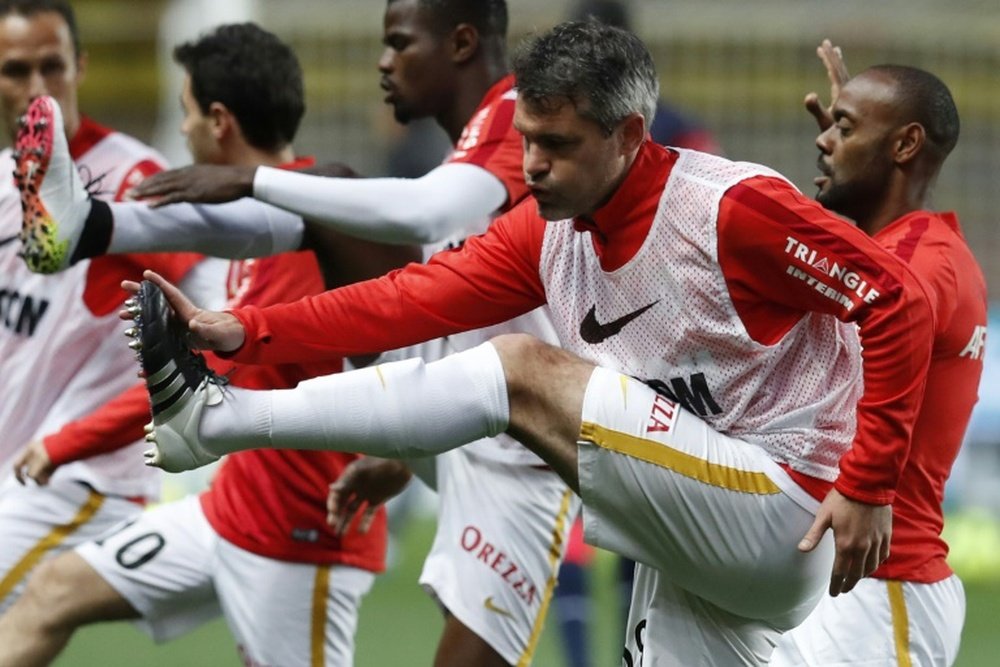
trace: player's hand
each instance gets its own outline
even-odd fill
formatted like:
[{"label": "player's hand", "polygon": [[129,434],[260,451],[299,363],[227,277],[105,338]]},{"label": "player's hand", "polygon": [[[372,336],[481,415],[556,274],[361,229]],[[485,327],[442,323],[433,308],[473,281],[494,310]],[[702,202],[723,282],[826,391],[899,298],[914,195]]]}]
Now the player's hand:
[{"label": "player's hand", "polygon": [[23,486],[28,478],[33,479],[38,485],[46,485],[57,468],[52,462],[41,440],[33,440],[17,456],[13,463],[15,477]]},{"label": "player's hand", "polygon": [[[195,349],[231,352],[241,348],[245,339],[245,331],[241,322],[231,313],[204,310],[198,307],[185,296],[177,287],[155,272],[148,270],[143,273],[144,278],[154,283],[162,290],[167,301],[177,318],[187,324],[188,334],[187,343]],[[138,293],[140,285],[133,281],[122,281],[122,288],[131,294]],[[126,310],[121,310],[118,316],[124,320],[133,320],[133,315]]]},{"label": "player's hand", "polygon": [[354,461],[346,467],[340,477],[330,485],[327,503],[327,521],[334,529],[337,536],[344,536],[355,517],[360,513],[361,517],[358,527],[358,532],[363,534],[367,532],[380,506],[389,499],[402,491],[413,475],[401,461],[368,457],[364,457]]},{"label": "player's hand", "polygon": [[187,167],[165,171],[152,175],[126,194],[133,199],[150,199],[152,208],[180,202],[205,203],[222,203],[253,195],[253,183],[256,167],[209,165],[193,165]]},{"label": "player's hand", "polygon": [[831,109],[841,90],[850,77],[843,58],[841,48],[832,44],[829,39],[824,39],[816,51],[824,65],[831,85],[830,100],[829,106],[825,106],[821,103],[817,93],[811,92],[806,95],[804,102],[806,109],[815,119],[821,131],[826,131],[834,122]]},{"label": "player's hand", "polygon": [[873,505],[856,501],[844,496],[834,489],[826,497],[820,507],[813,524],[799,544],[800,551],[807,552],[815,548],[828,528],[833,528],[836,551],[829,590],[832,597],[852,590],[859,580],[875,571],[879,565],[888,558],[891,533],[892,514],[890,505]]}]

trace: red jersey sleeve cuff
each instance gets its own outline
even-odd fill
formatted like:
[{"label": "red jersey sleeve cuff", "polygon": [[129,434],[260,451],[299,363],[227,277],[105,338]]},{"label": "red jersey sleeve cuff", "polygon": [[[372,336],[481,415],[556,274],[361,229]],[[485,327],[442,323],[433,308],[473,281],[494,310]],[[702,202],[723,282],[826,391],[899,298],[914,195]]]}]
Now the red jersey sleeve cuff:
[{"label": "red jersey sleeve cuff", "polygon": [[60,466],[73,462],[76,458],[75,453],[71,444],[72,440],[64,435],[64,430],[57,433],[47,436],[43,439],[42,444],[47,453],[53,465]]},{"label": "red jersey sleeve cuff", "polygon": [[873,505],[889,505],[894,501],[895,491],[884,489],[880,489],[864,488],[847,480],[842,475],[834,484],[834,488],[844,496],[853,500]]},{"label": "red jersey sleeve cuff", "polygon": [[252,363],[261,346],[270,342],[271,338],[271,332],[267,323],[266,317],[260,308],[255,306],[248,306],[227,311],[236,318],[244,328],[245,336],[243,344],[232,352],[215,352],[219,357],[238,362]]}]

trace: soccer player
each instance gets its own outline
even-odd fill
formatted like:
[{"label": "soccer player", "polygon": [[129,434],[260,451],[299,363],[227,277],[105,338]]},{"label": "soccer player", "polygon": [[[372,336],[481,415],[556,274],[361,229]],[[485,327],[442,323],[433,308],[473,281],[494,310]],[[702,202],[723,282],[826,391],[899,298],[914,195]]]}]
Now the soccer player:
[{"label": "soccer player", "polygon": [[[375,573],[384,569],[385,512],[376,513],[369,531],[338,535],[326,525],[324,506],[328,486],[356,456],[348,453],[286,451],[246,452],[226,459],[205,494],[154,508],[120,530],[50,561],[30,579],[25,595],[0,622],[1,664],[46,664],[59,652],[79,625],[108,619],[133,619],[157,641],[166,641],[222,613],[234,636],[242,659],[248,664],[315,665],[353,665],[354,635],[361,598],[370,589]],[[185,112],[182,129],[196,163],[268,165],[290,169],[311,165],[312,159],[295,157],[291,144],[305,109],[301,68],[292,50],[272,34],[250,23],[223,26],[191,43],[179,45],[173,55],[186,72],[181,102]],[[257,260],[233,261],[218,279],[230,306],[267,305],[321,292],[325,286],[314,254],[300,251]],[[317,374],[340,371],[341,359],[306,365],[244,366],[209,357],[212,369],[228,375],[234,387],[287,388]],[[142,391],[130,410],[148,420],[149,402]],[[359,254],[371,243],[347,240]],[[31,107],[54,102],[44,97]]]},{"label": "soccer player", "polygon": [[982,369],[987,319],[986,281],[964,238],[955,213],[932,212],[927,206],[929,191],[959,135],[959,117],[949,90],[937,77],[920,69],[893,65],[872,67],[849,79],[839,51],[826,41],[818,49],[832,83],[832,105],[827,111],[812,93],[806,101],[821,127],[817,201],[855,221],[859,228],[907,264],[927,283],[936,310],[933,350],[925,394],[917,416],[910,452],[902,472],[893,505],[893,528],[889,557],[870,577],[860,581],[851,595],[824,599],[802,625],[783,636],[773,656],[772,665],[952,665],[956,660],[965,613],[965,596],[961,582],[946,562],[947,544],[942,540],[944,487],[961,444],[975,402]]},{"label": "soccer player", "polygon": [[[56,262],[43,242],[46,234],[28,236],[25,251],[27,261],[39,268],[97,254],[150,248],[193,249],[220,256],[240,256],[298,247],[303,238],[303,223],[296,216],[244,199],[219,206],[172,204],[176,200],[214,201],[248,195],[322,222],[322,226],[370,240],[397,243],[428,242],[436,249],[460,245],[468,235],[482,233],[495,213],[509,209],[528,195],[522,170],[521,136],[511,127],[515,95],[506,62],[507,9],[503,0],[392,0],[387,3],[384,26],[385,50],[379,62],[382,87],[399,121],[432,116],[456,145],[442,165],[419,179],[332,179],[265,167],[199,165],[173,173],[166,182],[176,189],[153,210],[145,204],[106,206],[95,200],[73,208],[56,230],[70,250]],[[438,530],[420,580],[446,611],[446,622],[435,660],[437,667],[527,665],[532,658],[548,608],[569,527],[579,502],[563,481],[542,460],[503,433],[470,447],[413,463],[418,473],[440,492]],[[556,340],[545,312],[537,310],[499,328],[453,336],[418,351],[430,356],[473,347],[499,333],[517,331]],[[384,497],[345,483],[341,508],[349,510],[358,499],[376,506]],[[378,465],[398,475],[398,464],[363,461],[351,468]],[[140,193],[154,196],[163,182],[147,187]],[[310,224],[305,230],[313,234],[320,225]]]},{"label": "soccer player", "polygon": [[[573,526],[568,540],[566,557],[559,572],[559,582],[555,597],[557,616],[562,635],[567,667],[589,667],[593,662],[589,654],[588,643],[592,635],[591,601],[587,592],[589,575],[587,571],[594,556],[594,550],[583,542],[582,517]],[[657,100],[656,109],[650,124],[650,135],[653,142],[666,146],[685,148],[722,155],[722,150],[715,138],[700,122],[661,96]],[[634,32],[631,5],[623,0],[578,0],[571,5],[568,19],[580,21],[593,20]],[[624,624],[630,604],[635,564],[628,559],[618,558],[616,565],[616,600],[621,603],[619,617]]]},{"label": "soccer player", "polygon": [[[212,313],[193,307],[173,285],[147,272],[168,297],[187,334],[159,336],[142,326],[145,348],[161,350],[160,366],[189,365],[185,340],[247,362],[270,363],[390,348],[504,320],[547,302],[563,349],[514,334],[432,363],[410,360],[304,382],[295,389],[275,392],[221,391],[211,376],[155,397],[154,406],[177,399],[184,407],[156,423],[149,462],[173,466],[194,456],[270,446],[291,438],[302,448],[348,448],[391,458],[431,454],[505,430],[545,459],[583,499],[587,540],[639,562],[624,652],[626,664],[765,664],[780,633],[800,623],[824,594],[846,593],[888,556],[891,508],[929,364],[934,321],[926,289],[906,264],[764,167],[656,145],[645,138],[659,88],[651,56],[640,40],[630,33],[592,23],[568,23],[543,34],[520,53],[513,66],[518,90],[514,123],[524,138],[524,172],[533,197],[495,221],[486,233],[423,264],[292,304]],[[146,285],[144,302],[157,293]]]},{"label": "soccer player", "polygon": [[[124,256],[81,262],[62,275],[48,278],[30,273],[19,256],[17,238],[21,228],[21,199],[10,175],[15,167],[11,149],[3,150],[0,159],[0,261],[0,470],[0,612],[19,596],[27,576],[44,558],[97,536],[119,522],[137,515],[145,502],[159,497],[159,476],[135,466],[147,417],[128,423],[113,421],[114,405],[104,408],[92,431],[82,434],[69,423],[99,409],[135,382],[133,361],[107,339],[121,330],[115,313],[123,300],[118,283],[123,278],[140,276],[142,267],[152,262],[178,280],[199,260],[194,256]],[[79,112],[76,95],[85,75],[87,61],[72,8],[62,0],[4,0],[0,2],[0,108],[7,137],[12,144],[21,118],[33,96],[51,94],[65,108],[65,129],[71,155],[100,198],[121,199],[125,191],[164,166],[163,157],[139,141],[105,127]],[[130,447],[71,462],[79,438],[85,435],[104,445],[135,443]]]}]

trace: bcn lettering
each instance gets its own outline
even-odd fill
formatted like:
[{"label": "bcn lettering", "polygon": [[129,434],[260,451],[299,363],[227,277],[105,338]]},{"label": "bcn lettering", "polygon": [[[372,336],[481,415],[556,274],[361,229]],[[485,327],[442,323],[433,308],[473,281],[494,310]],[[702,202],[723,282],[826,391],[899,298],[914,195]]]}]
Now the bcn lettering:
[{"label": "bcn lettering", "polygon": [[16,291],[5,289],[0,289],[0,320],[4,327],[18,334],[33,335],[38,325],[49,306],[49,301],[44,299],[37,301],[29,295],[22,295]]},{"label": "bcn lettering", "polygon": [[494,572],[517,593],[519,597],[529,605],[533,604],[538,594],[536,586],[530,582],[523,571],[516,563],[512,562],[507,554],[484,538],[481,531],[474,526],[469,525],[463,530],[460,540],[461,547]]}]

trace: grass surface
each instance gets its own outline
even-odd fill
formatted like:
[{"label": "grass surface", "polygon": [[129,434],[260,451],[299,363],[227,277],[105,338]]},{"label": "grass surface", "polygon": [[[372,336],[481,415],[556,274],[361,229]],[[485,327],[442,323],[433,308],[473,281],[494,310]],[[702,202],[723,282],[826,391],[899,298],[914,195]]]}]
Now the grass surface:
[{"label": "grass surface", "polygon": [[[401,545],[398,565],[393,571],[380,577],[363,604],[357,642],[356,667],[430,666],[442,620],[434,603],[415,584],[423,558],[430,545],[433,532],[433,521],[416,520],[408,528]],[[191,634],[162,646],[155,646],[142,634],[127,624],[105,624],[84,629],[78,633],[56,665],[64,667],[238,667],[240,663],[224,623],[220,619]],[[968,607],[962,648],[957,667],[996,667],[1000,654],[1000,635],[997,631],[997,619],[1000,614],[1000,580],[966,580]],[[608,667],[620,665],[619,620],[614,617],[612,594],[613,560],[609,557],[599,557],[595,566],[596,623],[591,633],[593,665]],[[534,664],[538,667],[563,667],[556,629],[550,615]]]}]

